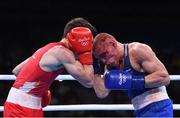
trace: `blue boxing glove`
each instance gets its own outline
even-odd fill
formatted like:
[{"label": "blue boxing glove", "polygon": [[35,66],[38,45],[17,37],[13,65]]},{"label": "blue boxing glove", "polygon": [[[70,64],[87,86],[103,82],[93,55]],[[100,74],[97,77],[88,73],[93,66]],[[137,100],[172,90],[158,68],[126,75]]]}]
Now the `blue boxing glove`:
[{"label": "blue boxing glove", "polygon": [[94,54],[93,57],[93,62],[94,74],[101,74],[101,70],[100,63],[98,59],[94,57]]},{"label": "blue boxing glove", "polygon": [[142,76],[138,75],[138,76],[130,74],[130,73],[120,70],[112,70],[107,72],[106,72],[104,76],[104,80],[105,86],[107,89],[114,90],[123,90],[138,89],[144,89],[145,85],[145,83],[144,76]]}]

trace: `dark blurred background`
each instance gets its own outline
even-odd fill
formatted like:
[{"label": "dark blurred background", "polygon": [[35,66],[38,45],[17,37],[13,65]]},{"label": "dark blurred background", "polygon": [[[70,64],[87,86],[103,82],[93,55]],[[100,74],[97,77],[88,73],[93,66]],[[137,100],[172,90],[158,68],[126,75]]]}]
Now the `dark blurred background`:
[{"label": "dark blurred background", "polygon": [[[27,0],[21,0],[5,1],[0,1],[0,74],[12,74],[11,72],[14,67],[32,54],[35,50],[48,43],[60,40],[62,36],[64,25],[71,19],[75,17],[83,17],[88,20],[97,28],[99,32],[107,32],[113,34],[121,43],[135,42],[133,41],[145,43],[151,46],[156,53],[158,57],[164,64],[171,75],[180,74],[180,50],[179,45],[180,41],[180,8],[178,3],[166,2],[154,3],[150,2],[144,3],[136,1],[132,3],[115,1],[85,1],[75,1],[61,0],[57,1],[49,0],[48,1],[40,0],[33,1]],[[61,82],[55,81],[51,87],[53,98],[51,104],[61,105],[74,104],[122,104],[131,103],[123,92],[117,91],[113,91],[106,99],[98,99],[93,90],[82,87],[77,81],[65,81]],[[115,111],[78,111],[56,112],[45,112],[45,116],[85,116],[89,117],[104,116],[111,116],[128,117],[133,116],[133,111]],[[167,86],[167,90],[175,105],[176,104],[180,104],[180,97],[178,91],[180,88],[177,81],[171,81],[171,85]],[[14,81],[0,81],[0,106],[2,106],[6,99],[9,90]],[[175,116],[180,116],[180,111],[174,111]],[[3,116],[1,111],[0,116]]]}]

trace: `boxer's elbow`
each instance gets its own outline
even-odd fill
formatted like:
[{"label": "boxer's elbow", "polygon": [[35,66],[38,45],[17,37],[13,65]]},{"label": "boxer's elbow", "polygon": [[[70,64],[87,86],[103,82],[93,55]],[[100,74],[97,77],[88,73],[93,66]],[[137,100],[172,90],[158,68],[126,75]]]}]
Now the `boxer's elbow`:
[{"label": "boxer's elbow", "polygon": [[165,85],[165,86],[170,84],[170,77],[168,73],[166,72],[164,72],[160,74],[159,81],[161,84],[161,85]]},{"label": "boxer's elbow", "polygon": [[106,98],[109,94],[109,92],[96,92],[96,96],[101,99]]},{"label": "boxer's elbow", "polygon": [[164,72],[160,71],[162,72],[157,72],[152,75],[153,76],[148,76],[146,80],[145,79],[145,84],[146,88],[151,88],[156,87],[165,86],[170,84],[170,77],[168,73],[166,72]]},{"label": "boxer's elbow", "polygon": [[163,79],[164,77],[163,81],[164,85],[169,85],[170,83],[170,78],[169,74],[164,74]]},{"label": "boxer's elbow", "polygon": [[101,99],[106,98],[109,94],[109,90],[107,89],[103,89],[105,88],[98,87],[94,85],[94,90],[96,94],[97,97]]}]

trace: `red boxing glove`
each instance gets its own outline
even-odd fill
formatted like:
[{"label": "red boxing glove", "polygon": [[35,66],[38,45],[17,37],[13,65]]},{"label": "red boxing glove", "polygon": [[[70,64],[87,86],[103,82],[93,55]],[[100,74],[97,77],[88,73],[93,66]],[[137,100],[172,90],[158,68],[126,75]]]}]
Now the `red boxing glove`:
[{"label": "red boxing glove", "polygon": [[50,105],[51,99],[51,94],[50,90],[49,90],[45,92],[42,97],[41,106],[44,107],[46,107],[49,103]]},{"label": "red boxing glove", "polygon": [[88,65],[92,64],[92,38],[93,38],[91,30],[85,27],[76,27],[72,29],[67,35],[67,37],[66,37],[69,42],[70,47],[72,48],[74,52],[75,52],[79,55],[79,59],[82,64],[86,64]]}]

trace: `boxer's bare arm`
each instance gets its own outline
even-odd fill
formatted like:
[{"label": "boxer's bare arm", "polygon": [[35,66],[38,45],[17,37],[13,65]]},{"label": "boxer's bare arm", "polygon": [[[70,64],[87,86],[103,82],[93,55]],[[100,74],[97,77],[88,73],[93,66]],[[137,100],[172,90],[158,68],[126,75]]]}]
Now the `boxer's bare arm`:
[{"label": "boxer's bare arm", "polygon": [[93,80],[94,78],[93,73],[93,69],[92,65],[83,65],[78,61],[74,59],[76,58],[71,57],[73,58],[68,58],[72,56],[67,55],[68,60],[67,61],[65,56],[63,60],[62,58],[62,62],[64,66],[69,73],[70,74],[74,77],[75,77],[77,81],[78,81],[83,85],[88,88],[91,88],[93,84]]},{"label": "boxer's bare arm", "polygon": [[84,86],[88,88],[91,88],[93,83],[94,76],[93,73],[93,69],[92,65],[82,65],[79,61],[75,59],[74,54],[70,50],[63,47],[58,47],[58,46],[49,50],[43,57],[40,62],[40,67],[44,70],[49,72],[52,71],[56,70],[64,66],[68,73],[70,74],[79,82]]},{"label": "boxer's bare arm", "polygon": [[104,81],[104,80],[101,76],[100,74],[95,74],[94,77],[94,82],[93,87],[95,91],[97,97],[100,98],[104,98],[108,96],[110,91],[109,90],[105,88]]},{"label": "boxer's bare arm", "polygon": [[168,85],[170,81],[170,78],[168,73],[165,67],[161,61],[157,58],[155,54],[150,47],[144,44],[138,44],[136,48],[137,60],[140,64],[141,65],[143,70],[148,73],[150,73],[146,76],[145,77],[145,86],[148,88],[157,87],[165,85]]},{"label": "boxer's bare arm", "polygon": [[17,76],[20,71],[22,68],[26,63],[29,59],[28,57],[27,59],[22,62],[18,65],[12,70],[12,73]]}]

